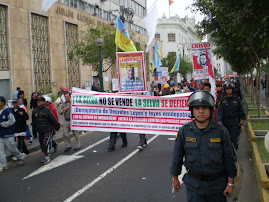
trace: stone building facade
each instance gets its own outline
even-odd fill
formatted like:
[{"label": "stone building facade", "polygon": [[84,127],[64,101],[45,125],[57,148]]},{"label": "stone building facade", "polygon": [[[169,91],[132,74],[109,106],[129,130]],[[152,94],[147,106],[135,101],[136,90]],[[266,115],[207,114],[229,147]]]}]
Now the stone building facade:
[{"label": "stone building facade", "polygon": [[[26,98],[30,100],[31,92],[49,89],[53,86],[52,90],[53,94],[57,94],[61,86],[70,88],[73,87],[79,87],[84,88],[86,83],[91,83],[96,80],[98,72],[93,72],[91,66],[83,66],[79,59],[70,61],[68,58],[68,53],[79,40],[81,31],[86,29],[90,26],[98,26],[104,23],[110,23],[110,21],[84,11],[66,4],[63,1],[57,2],[44,14],[40,14],[42,2],[42,0],[1,0],[0,5],[0,95],[4,96],[8,99],[12,99],[12,95],[18,86],[25,91]],[[111,86],[112,78],[115,77],[116,67],[112,67],[107,71],[103,73],[105,91],[112,91]],[[139,40],[142,44],[146,44],[148,37],[140,32],[135,32],[135,40]],[[149,68],[149,59],[146,64],[147,80],[149,83],[151,79]],[[148,58],[152,58],[152,52],[150,52]]]}]

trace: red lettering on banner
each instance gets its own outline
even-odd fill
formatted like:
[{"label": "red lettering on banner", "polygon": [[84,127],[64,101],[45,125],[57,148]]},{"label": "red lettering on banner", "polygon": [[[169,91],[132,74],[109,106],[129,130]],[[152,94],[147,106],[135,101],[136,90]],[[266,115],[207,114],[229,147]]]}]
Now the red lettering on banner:
[{"label": "red lettering on banner", "polygon": [[170,107],[187,107],[188,103],[187,100],[170,100]]},{"label": "red lettering on banner", "polygon": [[162,100],[161,103],[161,107],[168,107],[168,100]]},{"label": "red lettering on banner", "polygon": [[192,44],[192,48],[205,48],[203,47],[209,48],[210,47],[210,43],[202,43],[198,44]]}]

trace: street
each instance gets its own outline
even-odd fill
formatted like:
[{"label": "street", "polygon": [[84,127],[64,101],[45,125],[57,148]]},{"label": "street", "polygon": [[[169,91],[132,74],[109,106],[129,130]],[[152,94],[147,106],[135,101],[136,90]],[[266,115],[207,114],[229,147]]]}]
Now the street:
[{"label": "street", "polygon": [[[89,134],[81,136],[82,148],[79,152],[70,151],[68,154],[63,152],[64,148],[63,144],[59,145],[59,149],[56,153],[52,153],[51,157],[52,161],[48,165],[44,166],[40,162],[43,157],[40,151],[33,153],[25,159],[25,163],[22,167],[15,163],[9,163],[8,170],[0,174],[0,178],[1,202],[9,201],[186,201],[185,187],[183,183],[181,192],[172,194],[172,177],[169,173],[169,169],[171,162],[174,141],[168,139],[173,136],[161,136],[147,135],[149,145],[142,151],[137,151],[137,145],[139,138],[138,134],[127,134],[128,142],[128,147],[122,149],[120,136],[117,141],[115,152],[107,152],[108,141],[109,133],[101,132],[92,132]],[[64,165],[56,167],[59,163]],[[45,172],[41,172],[40,168],[45,170]],[[96,143],[96,146],[91,146]]]}]

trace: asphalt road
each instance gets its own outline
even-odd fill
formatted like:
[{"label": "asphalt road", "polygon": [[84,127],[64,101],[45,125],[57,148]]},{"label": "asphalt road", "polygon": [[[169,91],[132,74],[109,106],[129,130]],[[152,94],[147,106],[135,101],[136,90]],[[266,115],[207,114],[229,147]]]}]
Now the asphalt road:
[{"label": "asphalt road", "polygon": [[[105,201],[172,201],[186,201],[185,186],[182,184],[182,191],[176,193],[172,193],[172,178],[169,173],[169,169],[171,162],[174,141],[168,140],[173,136],[161,136],[147,135],[147,140],[153,139],[143,151],[138,151],[137,146],[139,139],[138,134],[127,134],[128,144],[127,148],[121,148],[121,138],[119,137],[117,141],[116,150],[112,152],[107,152],[108,140],[100,143],[98,142],[109,136],[109,133],[99,132],[93,132],[87,135],[81,136],[82,149],[78,152],[71,151],[68,153],[63,153],[64,145],[61,144],[57,152],[51,155],[52,161],[46,166],[42,166],[41,161],[43,155],[38,151],[26,158],[24,165],[20,166],[16,163],[9,163],[7,171],[0,173],[0,202],[47,201],[96,201],[100,202]],[[40,171],[40,168],[46,171],[29,177],[31,173]],[[51,168],[63,161],[67,161],[67,163],[55,168]],[[95,143],[96,147],[86,148]]]}]

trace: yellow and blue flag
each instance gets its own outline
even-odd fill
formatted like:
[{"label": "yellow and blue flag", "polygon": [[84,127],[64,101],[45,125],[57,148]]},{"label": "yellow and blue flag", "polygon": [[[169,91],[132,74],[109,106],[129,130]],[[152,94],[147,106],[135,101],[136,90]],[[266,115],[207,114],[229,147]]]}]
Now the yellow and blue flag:
[{"label": "yellow and blue flag", "polygon": [[180,65],[180,52],[178,52],[177,57],[177,58],[173,67],[170,72],[170,73],[177,72],[179,71]]},{"label": "yellow and blue flag", "polygon": [[128,31],[125,26],[124,24],[118,16],[117,18],[117,27],[116,32],[115,43],[119,48],[125,52],[135,52],[137,51],[136,48],[130,38]]},{"label": "yellow and blue flag", "polygon": [[162,60],[162,58],[158,48],[157,40],[156,40],[154,48],[154,52],[153,55],[154,57],[152,65],[152,72],[154,72],[154,70],[158,67],[162,66],[161,58]]}]

